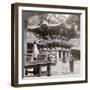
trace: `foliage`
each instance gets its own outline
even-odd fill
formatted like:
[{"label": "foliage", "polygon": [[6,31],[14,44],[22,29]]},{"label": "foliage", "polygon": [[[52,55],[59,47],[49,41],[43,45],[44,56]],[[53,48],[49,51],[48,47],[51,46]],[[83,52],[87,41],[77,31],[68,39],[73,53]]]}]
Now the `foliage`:
[{"label": "foliage", "polygon": [[[75,38],[79,36],[79,34],[77,34],[77,31],[80,31],[80,15],[68,15],[67,19],[65,16],[61,15],[57,14],[59,15],[55,14],[47,14],[46,16],[46,13],[44,14],[39,15],[39,20],[40,20],[38,25],[41,27],[34,29],[29,30],[32,31],[35,35],[36,37],[41,38],[45,40],[52,39],[60,39],[64,40],[62,39],[68,40],[72,38]],[[59,25],[54,26],[50,26],[47,24],[43,24],[44,21],[48,21],[46,22],[50,24],[55,24],[55,23]],[[77,25],[77,27],[75,30],[75,26]],[[61,24],[58,24],[59,23]],[[69,26],[71,27],[68,27]]]}]

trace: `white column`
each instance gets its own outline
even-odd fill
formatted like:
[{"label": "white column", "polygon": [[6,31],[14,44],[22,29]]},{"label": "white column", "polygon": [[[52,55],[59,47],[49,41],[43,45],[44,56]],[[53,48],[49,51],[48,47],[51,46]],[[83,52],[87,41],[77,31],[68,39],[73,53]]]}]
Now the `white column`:
[{"label": "white column", "polygon": [[65,51],[65,56],[67,59],[67,51]]},{"label": "white column", "polygon": [[68,53],[68,57],[70,58],[70,50]]},{"label": "white column", "polygon": [[59,60],[59,51],[55,52],[57,53],[57,60]]},{"label": "white column", "polygon": [[61,58],[63,58],[63,51],[61,49]]}]

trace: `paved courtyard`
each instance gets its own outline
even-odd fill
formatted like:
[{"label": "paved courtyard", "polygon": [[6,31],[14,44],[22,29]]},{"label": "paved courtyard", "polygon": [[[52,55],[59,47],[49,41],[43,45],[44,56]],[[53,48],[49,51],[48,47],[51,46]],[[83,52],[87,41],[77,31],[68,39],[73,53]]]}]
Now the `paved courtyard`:
[{"label": "paved courtyard", "polygon": [[57,76],[70,75],[79,75],[80,73],[80,61],[74,61],[74,69],[72,74],[70,71],[70,63],[69,62],[65,63],[63,63],[60,61],[61,62],[57,62],[56,66],[51,66],[51,75],[53,76]]}]

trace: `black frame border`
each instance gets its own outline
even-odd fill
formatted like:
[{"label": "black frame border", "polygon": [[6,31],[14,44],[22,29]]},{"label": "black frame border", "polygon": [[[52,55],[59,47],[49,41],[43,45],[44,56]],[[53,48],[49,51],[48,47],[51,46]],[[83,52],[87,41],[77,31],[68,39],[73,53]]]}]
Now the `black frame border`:
[{"label": "black frame border", "polygon": [[[16,4],[11,4],[11,86],[17,87],[21,87],[34,86],[40,86],[44,85],[42,86],[49,85],[57,85],[64,84],[62,85],[67,84],[71,84],[84,83],[88,83],[88,7],[75,6],[71,6],[55,5],[50,5],[40,4],[24,3],[14,3]],[[42,83],[28,84],[18,84],[18,8],[19,6],[23,6],[26,7],[26,6],[30,7],[34,7],[49,8],[57,8],[70,9],[85,10],[85,17],[86,15],[85,20],[85,31],[86,29],[85,34],[85,50],[86,48],[85,53],[85,57],[86,55],[85,60],[86,60],[85,63],[85,67],[86,65],[85,70],[85,80],[73,81],[57,82]]]}]

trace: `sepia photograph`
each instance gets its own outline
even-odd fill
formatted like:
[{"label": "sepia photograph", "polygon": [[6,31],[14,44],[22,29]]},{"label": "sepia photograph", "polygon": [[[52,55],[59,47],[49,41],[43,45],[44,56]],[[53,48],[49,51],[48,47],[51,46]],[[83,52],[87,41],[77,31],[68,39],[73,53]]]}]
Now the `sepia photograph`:
[{"label": "sepia photograph", "polygon": [[11,34],[12,40],[12,51],[11,55],[12,60],[11,65],[11,74],[12,86],[28,86],[45,85],[49,85],[75,83],[87,83],[87,7],[80,7],[68,6],[48,5],[34,4],[14,3],[16,4],[12,4],[12,15],[11,13],[12,24],[11,29],[12,27],[12,36]]},{"label": "sepia photograph", "polygon": [[80,55],[80,14],[72,14],[66,13],[68,14],[58,13],[51,13],[39,12],[23,11],[22,14],[23,21],[23,25],[24,39],[24,77],[31,77],[54,76],[74,75],[80,75],[80,62],[81,64]]}]

